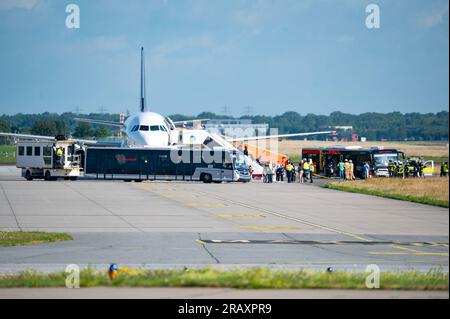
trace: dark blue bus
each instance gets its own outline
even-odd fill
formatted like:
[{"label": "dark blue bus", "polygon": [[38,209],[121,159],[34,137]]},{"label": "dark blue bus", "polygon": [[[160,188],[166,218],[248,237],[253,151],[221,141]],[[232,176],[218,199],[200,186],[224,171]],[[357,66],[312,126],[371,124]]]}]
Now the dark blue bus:
[{"label": "dark blue bus", "polygon": [[170,148],[151,148],[87,147],[86,152],[84,175],[99,179],[114,179],[139,181],[146,180],[176,180],[212,182],[234,182],[239,181],[246,182],[250,181],[250,173],[242,155],[237,152],[220,149],[210,150],[174,147]]}]

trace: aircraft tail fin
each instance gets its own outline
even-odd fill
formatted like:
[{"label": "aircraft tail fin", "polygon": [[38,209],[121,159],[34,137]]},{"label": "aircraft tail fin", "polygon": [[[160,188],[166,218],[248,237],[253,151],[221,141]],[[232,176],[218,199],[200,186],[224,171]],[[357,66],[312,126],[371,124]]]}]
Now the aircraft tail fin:
[{"label": "aircraft tail fin", "polygon": [[145,77],[145,66],[144,49],[145,48],[141,47],[141,68],[140,87],[140,110],[141,112],[145,112],[147,111],[146,98]]}]

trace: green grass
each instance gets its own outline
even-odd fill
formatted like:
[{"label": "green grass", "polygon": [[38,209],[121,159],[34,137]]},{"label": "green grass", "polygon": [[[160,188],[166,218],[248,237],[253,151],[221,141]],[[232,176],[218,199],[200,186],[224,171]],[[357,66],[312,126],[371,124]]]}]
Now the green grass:
[{"label": "green grass", "polygon": [[[449,161],[449,157],[424,157],[425,160],[433,160],[435,165],[438,164],[440,164],[446,161],[448,162]],[[437,173],[439,174],[439,172],[434,172]]]},{"label": "green grass", "polygon": [[72,240],[74,238],[68,234],[62,233],[57,233],[35,232],[30,232],[8,231],[0,231],[0,247],[13,246],[29,245],[53,242]]},{"label": "green grass", "polygon": [[[366,289],[365,281],[368,273],[353,273],[335,272],[331,273],[306,271],[279,271],[262,268],[254,268],[242,270],[233,270],[223,271],[210,268],[205,268],[185,270],[154,270],[132,269],[120,272],[114,280],[109,279],[106,270],[102,272],[92,268],[81,269],[80,276],[80,287],[112,286],[117,287],[222,287],[246,289],[260,289],[264,288],[285,289],[304,289],[308,288],[321,289]],[[428,273],[412,272],[392,273],[380,273],[380,289],[423,290],[448,290],[448,274],[440,271],[432,271]],[[21,287],[65,287],[66,274],[62,272],[46,274],[29,271],[25,271],[18,274],[0,275],[0,288]]]},{"label": "green grass", "polygon": [[16,150],[16,146],[14,145],[0,145],[0,164],[15,164],[16,162],[15,154]]},{"label": "green grass", "polygon": [[331,182],[320,186],[320,187],[336,190],[369,195],[399,200],[407,201],[424,204],[442,207],[449,208],[449,202],[444,200],[435,199],[428,196],[418,196],[405,194],[395,193],[388,192],[380,190],[375,190],[356,187],[351,184],[347,185],[336,184],[335,182]]}]

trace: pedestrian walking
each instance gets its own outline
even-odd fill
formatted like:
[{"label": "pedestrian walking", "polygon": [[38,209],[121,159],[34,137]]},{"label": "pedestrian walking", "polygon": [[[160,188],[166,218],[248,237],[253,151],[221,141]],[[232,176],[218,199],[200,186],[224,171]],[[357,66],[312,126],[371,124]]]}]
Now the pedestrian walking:
[{"label": "pedestrian walking", "polygon": [[315,170],[315,166],[311,159],[310,158],[309,169],[310,179],[310,183],[313,183],[313,177]]},{"label": "pedestrian walking", "polygon": [[305,181],[308,179],[309,173],[309,165],[306,159],[304,159],[303,168],[304,173],[304,177]]},{"label": "pedestrian walking", "polygon": [[354,164],[351,159],[350,161],[349,159],[349,176],[350,180],[354,180],[356,179],[354,173]]},{"label": "pedestrian walking", "polygon": [[304,175],[303,164],[303,160],[299,163],[298,167],[299,179],[299,183],[304,183]]},{"label": "pedestrian walking", "polygon": [[344,168],[345,180],[350,180],[350,164],[348,160],[349,159],[346,159],[344,164]]},{"label": "pedestrian walking", "polygon": [[344,163],[341,159],[340,162],[338,164],[339,173],[339,177],[342,181],[344,178],[345,165]]}]

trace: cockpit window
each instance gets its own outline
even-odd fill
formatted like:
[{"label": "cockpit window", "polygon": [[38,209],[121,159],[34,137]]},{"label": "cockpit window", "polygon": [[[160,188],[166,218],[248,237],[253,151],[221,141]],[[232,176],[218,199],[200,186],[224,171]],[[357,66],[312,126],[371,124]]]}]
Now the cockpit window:
[{"label": "cockpit window", "polygon": [[134,132],[138,130],[139,129],[139,125],[135,125],[132,129],[131,131]]},{"label": "cockpit window", "polygon": [[165,126],[160,126],[160,129],[163,131],[167,132],[167,130]]},{"label": "cockpit window", "polygon": [[141,125],[139,129],[141,131],[149,131],[149,126],[145,125]]},{"label": "cockpit window", "polygon": [[160,129],[158,125],[152,125],[151,127],[150,125],[150,130],[153,131],[159,131]]}]

